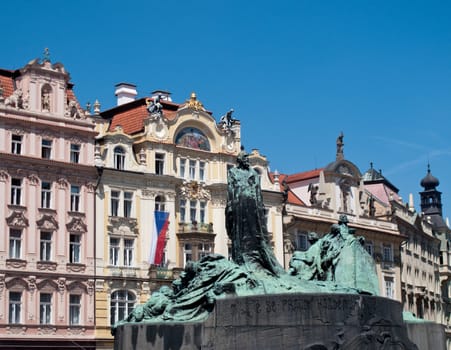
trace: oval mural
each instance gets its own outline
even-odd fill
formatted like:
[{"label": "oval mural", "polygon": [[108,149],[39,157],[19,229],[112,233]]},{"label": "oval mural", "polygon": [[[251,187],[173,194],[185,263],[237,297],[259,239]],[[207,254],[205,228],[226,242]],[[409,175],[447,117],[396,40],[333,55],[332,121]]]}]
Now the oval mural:
[{"label": "oval mural", "polygon": [[199,129],[191,127],[184,129],[180,131],[176,137],[175,142],[176,145],[189,148],[202,150],[206,151],[210,151],[210,147],[208,139]]}]

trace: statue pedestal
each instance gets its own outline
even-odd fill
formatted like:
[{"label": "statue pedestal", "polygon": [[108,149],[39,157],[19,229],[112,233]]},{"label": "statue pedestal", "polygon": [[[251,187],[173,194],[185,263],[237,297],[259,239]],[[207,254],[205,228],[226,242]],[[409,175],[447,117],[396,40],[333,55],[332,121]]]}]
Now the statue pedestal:
[{"label": "statue pedestal", "polygon": [[407,330],[402,318],[401,303],[390,299],[372,296],[345,294],[299,294],[262,295],[246,297],[231,297],[217,301],[214,310],[205,321],[192,323],[188,322],[134,323],[118,326],[115,338],[115,350],[137,349],[206,349],[210,350],[253,349],[309,349],[313,350],[340,349],[418,349],[407,337]]}]

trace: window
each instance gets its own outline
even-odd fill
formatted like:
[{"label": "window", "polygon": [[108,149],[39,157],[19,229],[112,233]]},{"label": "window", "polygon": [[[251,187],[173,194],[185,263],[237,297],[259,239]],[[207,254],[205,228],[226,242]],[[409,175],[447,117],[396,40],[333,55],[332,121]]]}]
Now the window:
[{"label": "window", "polygon": [[117,238],[110,237],[110,246],[109,250],[110,254],[110,262],[109,260],[110,265],[117,266],[119,265],[119,258],[120,244],[120,240],[121,239]]},{"label": "window", "polygon": [[200,161],[199,164],[199,180],[201,181],[205,181],[205,162]]},{"label": "window", "polygon": [[11,204],[16,205],[21,205],[21,200],[22,184],[22,179],[12,178],[11,183]]},{"label": "window", "polygon": [[10,229],[9,248],[9,257],[13,259],[20,259],[21,257],[21,251],[22,235],[22,231],[17,229]]},{"label": "window", "polygon": [[197,201],[191,200],[190,203],[190,218],[191,222],[194,222],[198,220],[196,220],[197,214]]},{"label": "window", "polygon": [[185,176],[186,163],[186,159],[182,158],[180,159],[179,176],[182,178],[186,177]]},{"label": "window", "polygon": [[193,260],[192,249],[192,245],[188,243],[184,244],[184,263],[185,267],[188,262]]},{"label": "window", "polygon": [[42,139],[41,144],[41,157],[46,159],[50,159],[51,158],[52,144],[52,140],[44,139]]},{"label": "window", "polygon": [[199,259],[203,258],[203,257],[208,255],[211,254],[212,250],[212,246],[210,244],[206,243],[201,243],[198,245],[198,249]]},{"label": "window", "polygon": [[71,188],[71,198],[70,196],[71,201],[70,206],[70,210],[74,212],[78,212],[80,209],[80,187],[78,186],[72,185]]},{"label": "window", "polygon": [[111,191],[111,216],[118,216],[119,212],[120,193],[120,191]]},{"label": "window", "polygon": [[40,296],[40,324],[51,324],[51,319],[52,299],[52,294],[48,293],[41,293]]},{"label": "window", "polygon": [[12,136],[11,149],[11,153],[16,154],[21,154],[22,144],[22,136],[20,135],[13,134]]},{"label": "window", "polygon": [[47,208],[47,209],[51,208],[51,183],[47,182],[42,182],[41,185],[41,208]]},{"label": "window", "polygon": [[132,239],[124,239],[124,266],[133,266],[133,258],[134,244],[134,240]]},{"label": "window", "polygon": [[131,217],[132,206],[133,194],[132,192],[124,192],[124,217]]},{"label": "window", "polygon": [[190,160],[189,163],[189,179],[191,180],[195,180],[196,178],[196,161],[194,160]]},{"label": "window", "polygon": [[365,244],[365,248],[369,254],[369,255],[373,257],[374,250],[373,245],[373,243],[369,241],[368,240]]},{"label": "window", "polygon": [[80,145],[78,144],[71,144],[70,147],[70,162],[75,163],[79,163],[80,157]]},{"label": "window", "polygon": [[180,216],[180,222],[185,222],[186,214],[186,201],[185,199],[181,199],[180,202],[179,214]]},{"label": "window", "polygon": [[158,175],[163,175],[164,173],[164,163],[165,155],[162,153],[156,153],[155,156],[155,173]]},{"label": "window", "polygon": [[118,170],[124,170],[125,166],[125,152],[123,148],[118,146],[114,148],[114,168]]},{"label": "window", "polygon": [[136,299],[134,295],[130,292],[125,290],[121,290],[111,293],[111,316],[110,321],[112,326],[119,321],[124,319],[128,314],[132,312]]},{"label": "window", "polygon": [[51,261],[52,259],[51,255],[52,237],[52,232],[49,232],[41,231],[40,238],[40,260],[43,261]]},{"label": "window", "polygon": [[393,255],[392,246],[390,245],[383,245],[383,257],[384,261],[389,262],[393,262]]},{"label": "window", "polygon": [[296,250],[301,251],[306,251],[308,248],[307,234],[305,233],[297,233],[296,238]]},{"label": "window", "polygon": [[204,201],[200,202],[200,223],[205,223],[205,216],[206,206],[206,202],[202,202]]},{"label": "window", "polygon": [[80,320],[81,312],[80,314],[81,308],[81,295],[77,295],[71,294],[69,297],[69,324],[72,325],[78,325],[80,324]]},{"label": "window", "polygon": [[20,292],[16,292],[10,291],[9,294],[9,323],[12,324],[20,324],[21,322],[21,303],[22,293]]},{"label": "window", "polygon": [[385,284],[385,295],[387,298],[391,298],[394,299],[394,285],[393,280],[389,279],[386,279],[384,280]]},{"label": "window", "polygon": [[70,249],[69,255],[70,263],[80,263],[81,261],[81,236],[77,234],[71,234],[70,237],[70,242],[69,251]]},{"label": "window", "polygon": [[164,197],[160,196],[156,196],[155,199],[155,211],[165,211],[165,204]]}]

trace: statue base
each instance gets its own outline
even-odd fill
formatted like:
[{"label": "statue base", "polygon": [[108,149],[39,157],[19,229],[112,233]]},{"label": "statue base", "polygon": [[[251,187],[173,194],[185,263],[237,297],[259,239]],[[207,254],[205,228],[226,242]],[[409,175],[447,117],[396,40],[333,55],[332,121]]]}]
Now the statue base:
[{"label": "statue base", "polygon": [[343,349],[418,349],[416,345],[409,340],[405,323],[403,322],[401,304],[397,301],[381,297],[349,294],[314,294],[294,293],[288,294],[261,295],[245,297],[229,297],[217,300],[214,309],[204,322],[181,322],[131,323],[118,326],[115,336],[115,350],[166,349],[201,349],[205,350],[258,349],[308,349],[312,350]]}]

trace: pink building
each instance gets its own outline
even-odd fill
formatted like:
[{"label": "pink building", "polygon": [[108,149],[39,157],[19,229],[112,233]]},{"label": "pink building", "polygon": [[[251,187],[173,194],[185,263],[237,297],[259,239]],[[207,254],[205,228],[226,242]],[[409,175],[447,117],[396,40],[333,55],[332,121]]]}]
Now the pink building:
[{"label": "pink building", "polygon": [[52,64],[48,58],[42,60],[35,59],[20,69],[11,71],[0,69],[0,265],[0,348],[30,348],[42,347],[53,348],[92,348],[94,340],[95,311],[94,201],[97,176],[94,165],[94,126],[86,111],[82,110],[74,94],[68,73],[62,64]]}]

